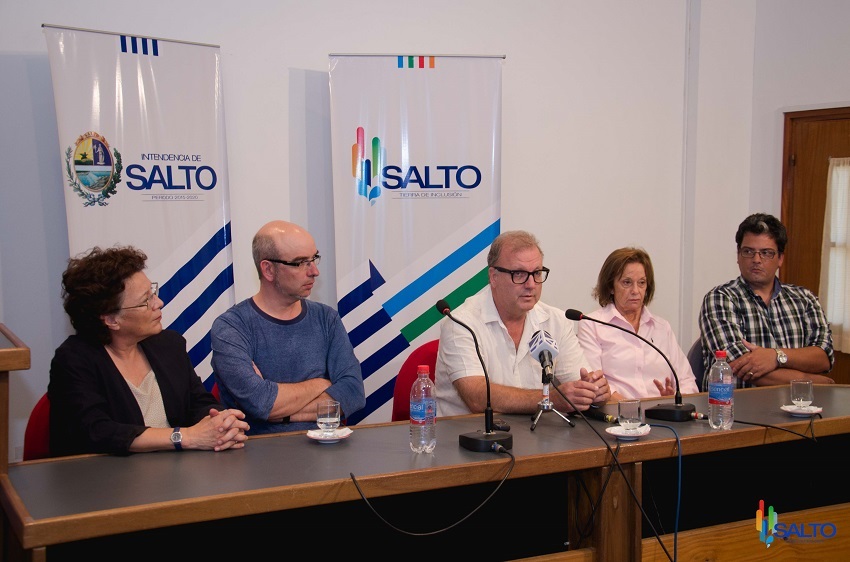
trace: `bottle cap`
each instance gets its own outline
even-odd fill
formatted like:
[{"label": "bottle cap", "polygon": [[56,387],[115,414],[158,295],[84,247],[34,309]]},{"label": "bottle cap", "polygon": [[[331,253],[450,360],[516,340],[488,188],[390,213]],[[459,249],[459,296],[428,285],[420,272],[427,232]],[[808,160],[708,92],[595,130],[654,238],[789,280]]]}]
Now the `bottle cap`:
[{"label": "bottle cap", "polygon": [[716,350],[715,353],[715,358],[720,358],[725,359],[727,355],[725,350]]},{"label": "bottle cap", "polygon": [[429,365],[418,365],[417,369],[417,373],[423,373],[430,374],[430,370]]}]

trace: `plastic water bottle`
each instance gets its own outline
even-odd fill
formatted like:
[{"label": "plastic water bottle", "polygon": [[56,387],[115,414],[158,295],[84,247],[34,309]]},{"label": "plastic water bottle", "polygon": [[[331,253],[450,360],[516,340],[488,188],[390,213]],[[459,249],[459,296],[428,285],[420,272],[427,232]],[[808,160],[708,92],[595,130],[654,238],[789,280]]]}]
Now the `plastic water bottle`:
[{"label": "plastic water bottle", "polygon": [[430,453],[435,449],[436,443],[436,389],[434,383],[429,377],[430,370],[428,365],[418,365],[417,370],[417,378],[412,385],[410,395],[410,422],[409,426],[411,450],[417,453]]},{"label": "plastic water bottle", "polygon": [[715,353],[715,360],[708,374],[708,382],[709,424],[712,429],[720,429],[727,430],[731,428],[734,416],[734,389],[736,385],[732,369],[726,360],[726,352],[718,349]]}]

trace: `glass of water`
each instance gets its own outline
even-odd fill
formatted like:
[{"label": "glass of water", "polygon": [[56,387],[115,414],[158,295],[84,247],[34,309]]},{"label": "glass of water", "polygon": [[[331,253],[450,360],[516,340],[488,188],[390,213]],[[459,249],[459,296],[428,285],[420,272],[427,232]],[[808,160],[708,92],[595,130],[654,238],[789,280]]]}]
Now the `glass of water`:
[{"label": "glass of water", "polygon": [[811,380],[793,380],[790,382],[791,400],[798,409],[804,409],[811,405],[813,398],[813,385]]},{"label": "glass of water", "polygon": [[317,407],[317,425],[322,431],[322,438],[327,439],[334,438],[336,429],[340,426],[340,405],[339,401],[327,400],[318,402]]},{"label": "glass of water", "polygon": [[618,401],[618,422],[626,434],[631,434],[636,433],[638,429],[641,425],[643,420],[642,415],[642,402],[638,399],[627,399]]}]

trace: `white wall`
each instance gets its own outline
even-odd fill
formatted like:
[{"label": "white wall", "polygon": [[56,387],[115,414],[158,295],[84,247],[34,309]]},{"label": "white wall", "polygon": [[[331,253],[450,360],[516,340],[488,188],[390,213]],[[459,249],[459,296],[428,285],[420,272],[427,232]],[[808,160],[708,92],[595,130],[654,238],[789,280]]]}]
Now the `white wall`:
[{"label": "white wall", "polygon": [[764,208],[752,208],[749,204],[750,192],[751,136],[753,74],[753,47],[755,31],[755,3],[732,0],[702,2],[700,9],[700,31],[696,117],[691,133],[694,139],[696,159],[692,171],[694,178],[693,192],[694,214],[692,218],[693,246],[684,250],[692,255],[689,299],[682,301],[681,345],[685,348],[698,337],[697,319],[702,298],[709,289],[738,275],[734,237],[739,223],[751,212],[762,211],[779,215],[779,188],[767,198],[777,205]]},{"label": "white wall", "polygon": [[850,105],[850,76],[840,71],[850,53],[850,37],[838,23],[850,17],[850,3],[820,0],[654,0],[650,2],[567,0],[433,0],[426,2],[371,0],[367,5],[342,1],[255,0],[243,6],[221,1],[88,2],[85,7],[57,0],[0,1],[0,253],[0,320],[32,347],[32,369],[11,374],[10,460],[20,460],[26,416],[46,388],[52,352],[70,331],[59,297],[59,282],[68,254],[60,155],[43,23],[221,45],[237,300],[251,295],[257,286],[249,249],[251,235],[268,219],[289,218],[313,230],[325,259],[314,298],[335,304],[327,70],[329,53],[506,54],[503,77],[502,229],[525,228],[540,236],[552,273],[543,298],[561,308],[595,309],[589,292],[603,259],[616,247],[634,244],[648,249],[656,268],[657,290],[652,310],[671,321],[685,349],[696,336],[696,313],[705,290],[737,274],[732,253],[734,229],[752,211],[780,212],[781,112],[792,106]]}]

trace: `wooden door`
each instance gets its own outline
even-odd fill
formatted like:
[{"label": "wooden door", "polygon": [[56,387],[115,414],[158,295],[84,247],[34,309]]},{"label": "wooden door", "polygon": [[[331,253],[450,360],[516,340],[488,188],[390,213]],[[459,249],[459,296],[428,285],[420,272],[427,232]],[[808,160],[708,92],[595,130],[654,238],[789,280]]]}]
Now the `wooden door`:
[{"label": "wooden door", "polygon": [[[821,257],[829,162],[829,158],[850,157],[850,108],[836,108],[832,109],[785,113],[784,150],[781,219],[787,228],[789,238],[783,265],[780,271],[780,281],[804,286],[817,294],[819,290]],[[837,383],[850,383],[850,354],[835,352],[836,361],[831,375]]]}]

